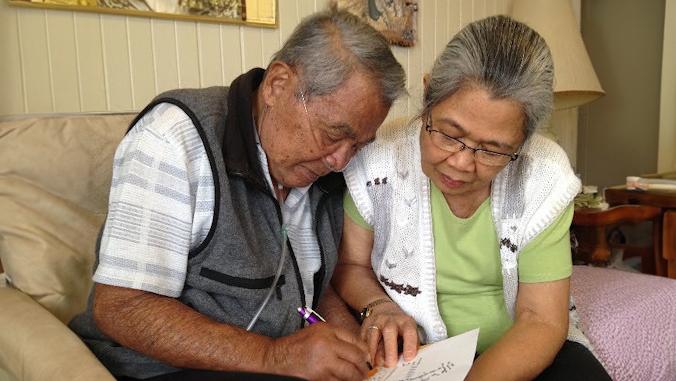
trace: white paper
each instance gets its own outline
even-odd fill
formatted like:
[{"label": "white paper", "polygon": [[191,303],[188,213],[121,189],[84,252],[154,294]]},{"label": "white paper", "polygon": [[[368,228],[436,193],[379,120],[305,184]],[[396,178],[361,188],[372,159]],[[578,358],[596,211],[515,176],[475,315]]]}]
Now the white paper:
[{"label": "white paper", "polygon": [[404,362],[401,356],[397,365],[391,368],[377,367],[377,373],[368,378],[369,381],[432,381],[437,380],[442,381],[463,381],[473,363],[478,338],[479,328],[472,330],[427,346],[423,347],[412,361]]}]

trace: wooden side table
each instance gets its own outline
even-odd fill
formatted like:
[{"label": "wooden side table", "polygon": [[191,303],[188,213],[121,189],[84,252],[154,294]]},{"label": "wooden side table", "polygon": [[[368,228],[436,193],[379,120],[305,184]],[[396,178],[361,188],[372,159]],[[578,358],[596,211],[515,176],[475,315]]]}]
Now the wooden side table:
[{"label": "wooden side table", "polygon": [[667,275],[669,278],[676,279],[676,210],[667,210],[663,212],[662,246],[662,256],[667,262]]},{"label": "wooden side table", "polygon": [[[620,205],[604,210],[597,208],[576,208],[571,225],[571,232],[577,241],[578,245],[573,251],[573,258],[575,262],[590,263],[596,266],[604,267],[610,262],[611,248],[623,248],[625,258],[635,255],[641,255],[641,272],[651,274],[657,274],[657,262],[661,260],[660,255],[661,249],[660,241],[662,228],[661,219],[662,211],[659,207],[640,205]],[[645,222],[653,222],[653,245],[648,247],[639,247],[627,244],[609,242],[608,237],[609,232],[620,226],[627,225],[635,226]]]},{"label": "wooden side table", "polygon": [[668,276],[669,278],[676,279],[676,191],[670,190],[650,190],[646,191],[632,190],[627,190],[625,186],[605,188],[604,197],[610,206],[631,204],[636,205],[648,205],[660,208],[661,214],[662,229],[658,238],[661,248],[661,259],[656,262],[656,267],[657,275]]}]

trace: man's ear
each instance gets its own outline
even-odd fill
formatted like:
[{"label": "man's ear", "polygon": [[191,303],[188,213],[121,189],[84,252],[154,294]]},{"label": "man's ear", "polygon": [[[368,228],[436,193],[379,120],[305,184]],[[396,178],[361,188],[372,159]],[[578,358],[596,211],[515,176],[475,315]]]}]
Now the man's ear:
[{"label": "man's ear", "polygon": [[269,106],[275,106],[281,96],[290,90],[295,90],[296,84],[296,75],[292,68],[286,63],[279,61],[274,61],[268,66],[264,80],[261,86],[265,103]]}]

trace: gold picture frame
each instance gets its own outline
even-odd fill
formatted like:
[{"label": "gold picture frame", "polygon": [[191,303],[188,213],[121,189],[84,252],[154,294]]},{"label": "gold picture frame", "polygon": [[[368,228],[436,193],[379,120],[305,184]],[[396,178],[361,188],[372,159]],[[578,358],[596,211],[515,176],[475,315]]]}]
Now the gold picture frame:
[{"label": "gold picture frame", "polygon": [[235,24],[273,28],[278,27],[278,0],[9,0],[10,5],[23,7],[91,12],[156,18],[186,20]]},{"label": "gold picture frame", "polygon": [[410,47],[415,45],[417,38],[417,14],[419,6],[419,0],[330,0],[332,4],[344,9],[360,17],[371,25],[382,34],[392,44],[406,47]]}]

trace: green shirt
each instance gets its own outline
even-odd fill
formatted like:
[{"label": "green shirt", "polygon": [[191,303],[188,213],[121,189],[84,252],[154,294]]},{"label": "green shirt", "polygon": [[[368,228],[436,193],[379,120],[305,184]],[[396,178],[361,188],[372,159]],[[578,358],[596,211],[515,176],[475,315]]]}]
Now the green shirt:
[{"label": "green shirt", "polygon": [[[448,330],[448,335],[452,336],[480,327],[477,351],[481,353],[498,340],[513,324],[504,302],[501,265],[498,241],[491,213],[490,198],[483,202],[477,211],[467,219],[458,218],[452,214],[441,191],[431,183],[431,203],[437,280],[437,298],[441,316]],[[530,283],[553,281],[569,277],[572,273],[569,230],[574,208],[572,203],[556,220],[521,251],[518,264],[519,282]],[[357,224],[367,229],[372,230],[359,214],[350,195],[346,191],[344,206],[346,214]]]}]

